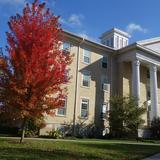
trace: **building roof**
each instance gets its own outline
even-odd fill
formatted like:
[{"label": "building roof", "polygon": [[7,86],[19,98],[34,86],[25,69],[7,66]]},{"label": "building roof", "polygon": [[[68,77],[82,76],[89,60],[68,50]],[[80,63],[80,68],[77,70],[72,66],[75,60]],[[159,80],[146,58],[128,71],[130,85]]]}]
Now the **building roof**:
[{"label": "building roof", "polygon": [[64,30],[63,29],[63,33],[66,35],[68,35],[80,40],[81,41],[85,41],[92,44],[96,46],[98,46],[106,50],[106,49],[112,52],[116,50],[108,46],[102,44],[94,41],[86,38],[87,37],[83,37],[71,32]]},{"label": "building roof", "polygon": [[130,50],[137,49],[144,51],[153,55],[155,55],[159,57],[160,55],[160,53],[155,51],[140,44],[136,42],[132,44],[120,49],[119,51],[118,49],[118,52],[119,54]]},{"label": "building roof", "polygon": [[153,38],[145,40],[135,42],[135,43],[129,45],[118,50],[116,50],[112,48],[97,42],[90,40],[75,34],[75,33],[70,32],[65,30],[63,30],[63,33],[66,35],[68,35],[75,38],[79,40],[79,42],[83,42],[81,41],[87,42],[95,46],[96,47],[98,47],[102,49],[107,50],[114,53],[115,50],[115,53],[121,54],[127,51],[134,49],[138,49],[144,51],[153,55],[155,55],[159,57],[160,55],[160,53],[153,50],[144,46],[145,44],[154,43],[160,41],[160,37]]},{"label": "building roof", "polygon": [[137,41],[138,44],[142,45],[146,45],[155,43],[160,42],[160,37],[154,37],[156,38],[144,39],[146,40]]}]

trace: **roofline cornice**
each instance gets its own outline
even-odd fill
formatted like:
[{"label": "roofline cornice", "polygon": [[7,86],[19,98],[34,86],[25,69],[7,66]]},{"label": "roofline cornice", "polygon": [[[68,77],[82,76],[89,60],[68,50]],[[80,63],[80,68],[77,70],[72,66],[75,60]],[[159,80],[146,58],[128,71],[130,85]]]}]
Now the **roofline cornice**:
[{"label": "roofline cornice", "polygon": [[117,54],[123,54],[125,52],[129,51],[133,49],[137,49],[143,51],[144,51],[153,55],[160,57],[160,53],[157,52],[153,50],[148,48],[141,45],[136,42],[128,46],[117,51]]},{"label": "roofline cornice", "polygon": [[136,49],[143,51],[144,51],[153,55],[160,57],[160,53],[157,52],[153,50],[141,45],[141,44],[138,43],[140,42],[136,42],[132,44],[118,50],[116,50],[112,48],[96,42],[85,38],[77,35],[71,32],[64,30],[61,31],[64,33],[64,36],[67,36],[75,40],[79,43],[81,44],[83,40],[83,43],[88,43],[96,48],[112,53],[113,55],[117,55],[122,54],[125,52]]},{"label": "roofline cornice", "polygon": [[83,40],[84,44],[85,42],[90,44],[95,47],[106,51],[111,52],[113,53],[115,50],[116,52],[116,50],[112,48],[99,43],[85,38],[77,35],[71,32],[64,30],[61,31],[65,34],[63,35],[71,38],[75,40],[79,43],[81,43]]}]

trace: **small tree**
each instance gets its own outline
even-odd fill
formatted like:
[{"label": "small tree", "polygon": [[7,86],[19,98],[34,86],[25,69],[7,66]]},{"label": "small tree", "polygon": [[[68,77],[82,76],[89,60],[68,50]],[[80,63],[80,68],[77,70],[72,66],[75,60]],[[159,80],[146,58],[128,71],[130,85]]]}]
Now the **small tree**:
[{"label": "small tree", "polygon": [[2,91],[0,95],[1,112],[5,112],[10,117],[13,119],[20,119],[22,122],[22,134],[20,142],[23,142],[27,120],[36,118],[45,114],[54,114],[54,109],[63,106],[64,101],[63,100],[66,95],[66,90],[63,86],[68,82],[69,78],[66,73],[67,67],[71,62],[71,58],[70,54],[62,52],[60,48],[62,39],[62,35],[58,18],[51,13],[49,9],[45,9],[45,3],[39,3],[39,0],[35,0],[31,5],[27,4],[23,10],[23,15],[18,14],[10,19],[8,23],[10,31],[7,35],[8,44],[7,49],[9,56],[7,59],[2,56],[0,60],[0,69],[3,73],[0,79],[0,87]]},{"label": "small tree", "polygon": [[144,123],[143,119],[141,117],[143,113],[144,115],[145,109],[144,107],[138,107],[137,104],[136,99],[133,97],[126,97],[114,96],[116,97],[112,97],[110,101],[110,110],[109,115],[110,131],[112,136],[122,138],[120,137],[129,136],[137,136],[137,132],[138,126],[139,126]]},{"label": "small tree", "polygon": [[160,138],[160,117],[156,118],[154,118],[151,123],[151,127],[152,137],[155,138]]}]

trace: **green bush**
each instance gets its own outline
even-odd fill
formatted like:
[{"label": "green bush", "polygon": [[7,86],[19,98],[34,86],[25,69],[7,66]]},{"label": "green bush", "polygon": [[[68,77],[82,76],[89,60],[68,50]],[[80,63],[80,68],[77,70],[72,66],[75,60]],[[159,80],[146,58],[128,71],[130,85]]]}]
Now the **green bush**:
[{"label": "green bush", "polygon": [[143,118],[142,120],[142,116],[145,112],[147,110],[143,107],[139,107],[137,104],[136,98],[132,97],[128,97],[114,96],[116,97],[112,97],[110,101],[110,109],[109,114],[107,113],[110,125],[110,133],[112,137],[120,138],[127,137],[131,137],[136,138],[137,136],[137,130],[144,122]]},{"label": "green bush", "polygon": [[151,128],[152,136],[153,138],[157,138],[160,139],[160,117],[156,118],[154,118],[151,123]]},{"label": "green bush", "polygon": [[61,132],[58,128],[57,130],[48,131],[47,134],[48,132],[48,137],[51,138],[58,139],[63,137]]}]

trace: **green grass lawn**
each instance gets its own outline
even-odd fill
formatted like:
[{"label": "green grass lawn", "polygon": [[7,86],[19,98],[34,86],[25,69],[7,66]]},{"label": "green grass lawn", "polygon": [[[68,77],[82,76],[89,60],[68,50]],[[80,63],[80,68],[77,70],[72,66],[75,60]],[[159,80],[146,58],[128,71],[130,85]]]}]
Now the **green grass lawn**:
[{"label": "green grass lawn", "polygon": [[59,141],[50,140],[44,141],[46,140],[25,140],[25,144],[19,144],[19,140],[13,139],[7,139],[3,138],[5,139],[0,139],[0,160],[139,160],[144,158],[144,157],[152,155],[156,153],[160,153],[160,145],[156,144],[146,143],[140,143],[125,141],[103,140],[69,140],[57,140]]}]

